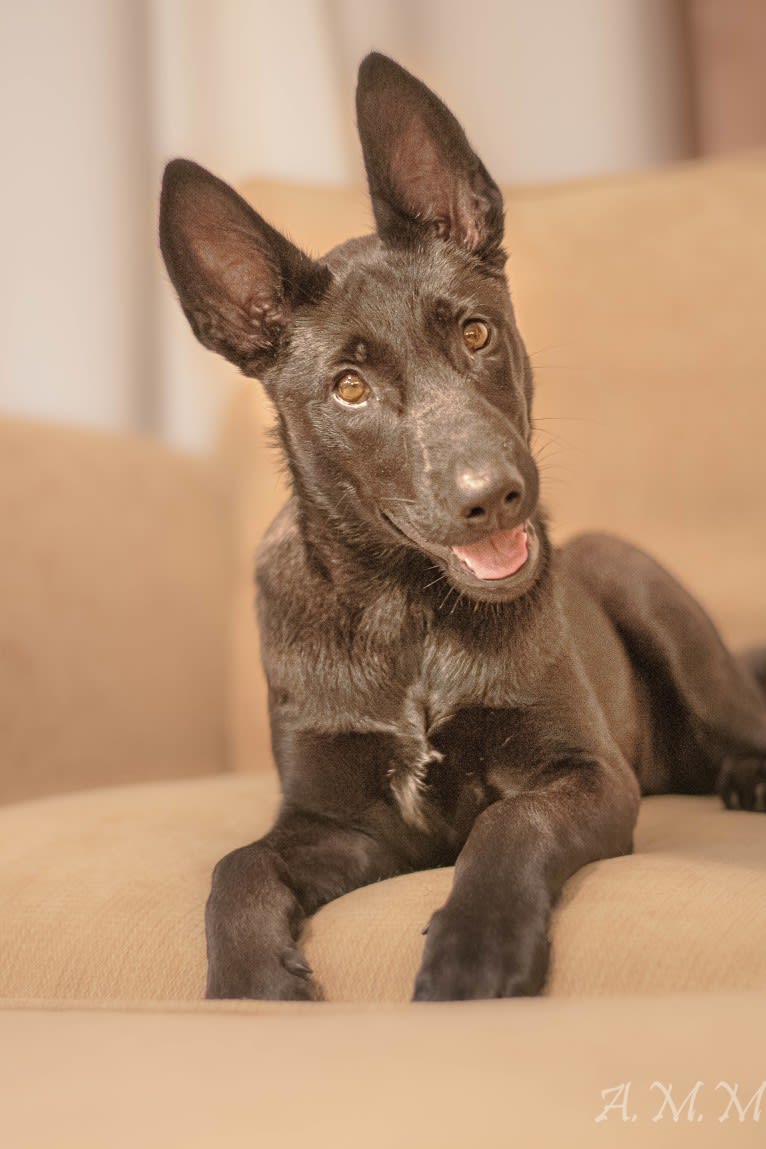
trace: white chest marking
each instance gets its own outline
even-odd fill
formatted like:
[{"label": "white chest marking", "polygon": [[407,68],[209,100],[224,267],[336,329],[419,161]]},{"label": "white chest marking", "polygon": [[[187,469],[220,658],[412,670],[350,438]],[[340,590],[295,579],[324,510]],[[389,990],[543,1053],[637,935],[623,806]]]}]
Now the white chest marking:
[{"label": "white chest marking", "polygon": [[406,762],[392,766],[389,772],[389,780],[392,792],[404,819],[409,824],[420,829],[426,828],[426,821],[423,804],[425,794],[427,773],[430,765],[443,760],[443,754],[426,744],[421,752]]}]

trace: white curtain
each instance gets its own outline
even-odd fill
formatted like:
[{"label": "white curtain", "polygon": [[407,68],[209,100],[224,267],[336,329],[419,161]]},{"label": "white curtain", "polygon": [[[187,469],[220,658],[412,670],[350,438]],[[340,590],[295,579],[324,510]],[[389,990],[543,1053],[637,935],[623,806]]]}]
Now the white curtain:
[{"label": "white curtain", "polygon": [[96,0],[7,0],[0,5],[0,136],[3,148],[3,169],[0,184],[0,406],[6,410],[37,417],[60,418],[107,427],[133,427],[148,424],[156,393],[149,267],[149,231],[152,213],[151,154],[147,130],[149,98],[144,6]]},{"label": "white curtain", "polygon": [[226,0],[9,0],[0,8],[0,61],[5,89],[2,110],[6,163],[3,184],[3,317],[0,405],[13,412],[158,434],[179,446],[202,450],[211,442],[231,374],[194,343],[175,304],[155,250],[156,198],[163,163],[174,154],[191,156],[233,183],[254,176],[332,183],[362,178],[353,124],[353,90],[357,60],[372,47],[389,52],[435,87],[459,115],[494,176],[504,182],[540,182],[655,166],[689,154],[691,137],[680,8],[673,0],[471,0]]}]

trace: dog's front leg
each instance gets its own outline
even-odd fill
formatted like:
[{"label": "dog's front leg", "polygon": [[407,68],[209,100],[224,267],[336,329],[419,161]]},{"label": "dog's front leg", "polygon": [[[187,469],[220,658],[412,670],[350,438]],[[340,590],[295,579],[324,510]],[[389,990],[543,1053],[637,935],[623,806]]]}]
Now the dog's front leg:
[{"label": "dog's front leg", "polygon": [[548,932],[551,909],[566,879],[590,861],[630,852],[639,798],[638,784],[627,763],[619,759],[612,763],[580,756],[548,765],[531,788],[497,801],[479,815],[457,861],[453,889],[447,904],[431,918],[423,961],[415,983],[414,1000],[451,1000],[532,995],[542,990],[548,964]]},{"label": "dog's front leg", "polygon": [[216,866],[206,912],[208,959],[207,998],[254,998],[278,1000],[307,1000],[319,996],[307,964],[295,946],[304,919],[323,904],[359,886],[397,872],[400,866],[393,852],[375,834],[365,830],[346,827],[331,819],[287,808],[265,838],[227,854]]}]

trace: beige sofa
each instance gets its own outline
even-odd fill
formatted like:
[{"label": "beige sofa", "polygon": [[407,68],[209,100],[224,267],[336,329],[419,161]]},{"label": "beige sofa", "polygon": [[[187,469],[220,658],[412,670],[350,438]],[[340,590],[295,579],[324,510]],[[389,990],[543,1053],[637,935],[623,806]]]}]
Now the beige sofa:
[{"label": "beige sofa", "polygon": [[[203,908],[211,868],[220,855],[265,831],[277,803],[251,603],[251,552],[283,492],[262,432],[268,417],[256,385],[243,384],[215,457],[202,461],[173,454],[155,443],[4,419],[0,427],[0,985],[0,1146],[7,1147],[338,1145],[361,1146],[762,1145],[756,1093],[766,1076],[766,817],[722,810],[714,798],[661,797],[643,803],[634,855],[589,866],[570,881],[554,920],[552,976],[545,999],[415,1006],[407,1004],[428,917],[447,894],[450,870],[411,875],[362,889],[324,908],[309,925],[303,944],[327,1000],[317,1005],[204,1002]],[[696,591],[734,645],[766,638],[766,338],[766,157],[750,157],[568,187],[511,193],[508,202],[509,277],[537,375],[539,442],[544,487],[561,536],[587,525],[616,530],[653,550]],[[261,211],[314,252],[368,227],[368,207],[360,192],[256,185],[246,190]]]}]

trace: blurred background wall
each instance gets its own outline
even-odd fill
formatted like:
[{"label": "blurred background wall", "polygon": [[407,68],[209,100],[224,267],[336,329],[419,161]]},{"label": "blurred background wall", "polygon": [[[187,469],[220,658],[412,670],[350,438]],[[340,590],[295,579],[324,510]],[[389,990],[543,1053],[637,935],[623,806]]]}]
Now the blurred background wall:
[{"label": "blurred background wall", "polygon": [[555,181],[643,169],[702,155],[766,144],[766,0],[471,0],[196,0],[2,0],[0,7],[0,112],[5,153],[2,186],[2,339],[0,343],[0,407],[8,412],[155,434],[187,449],[203,450],[213,439],[232,374],[194,343],[175,303],[156,252],[156,202],[162,166],[173,154],[191,156],[233,183],[255,176],[324,183],[359,181],[362,173],[353,123],[353,90],[358,59],[373,47],[389,53],[432,85],[458,114],[495,178],[506,184]]}]

